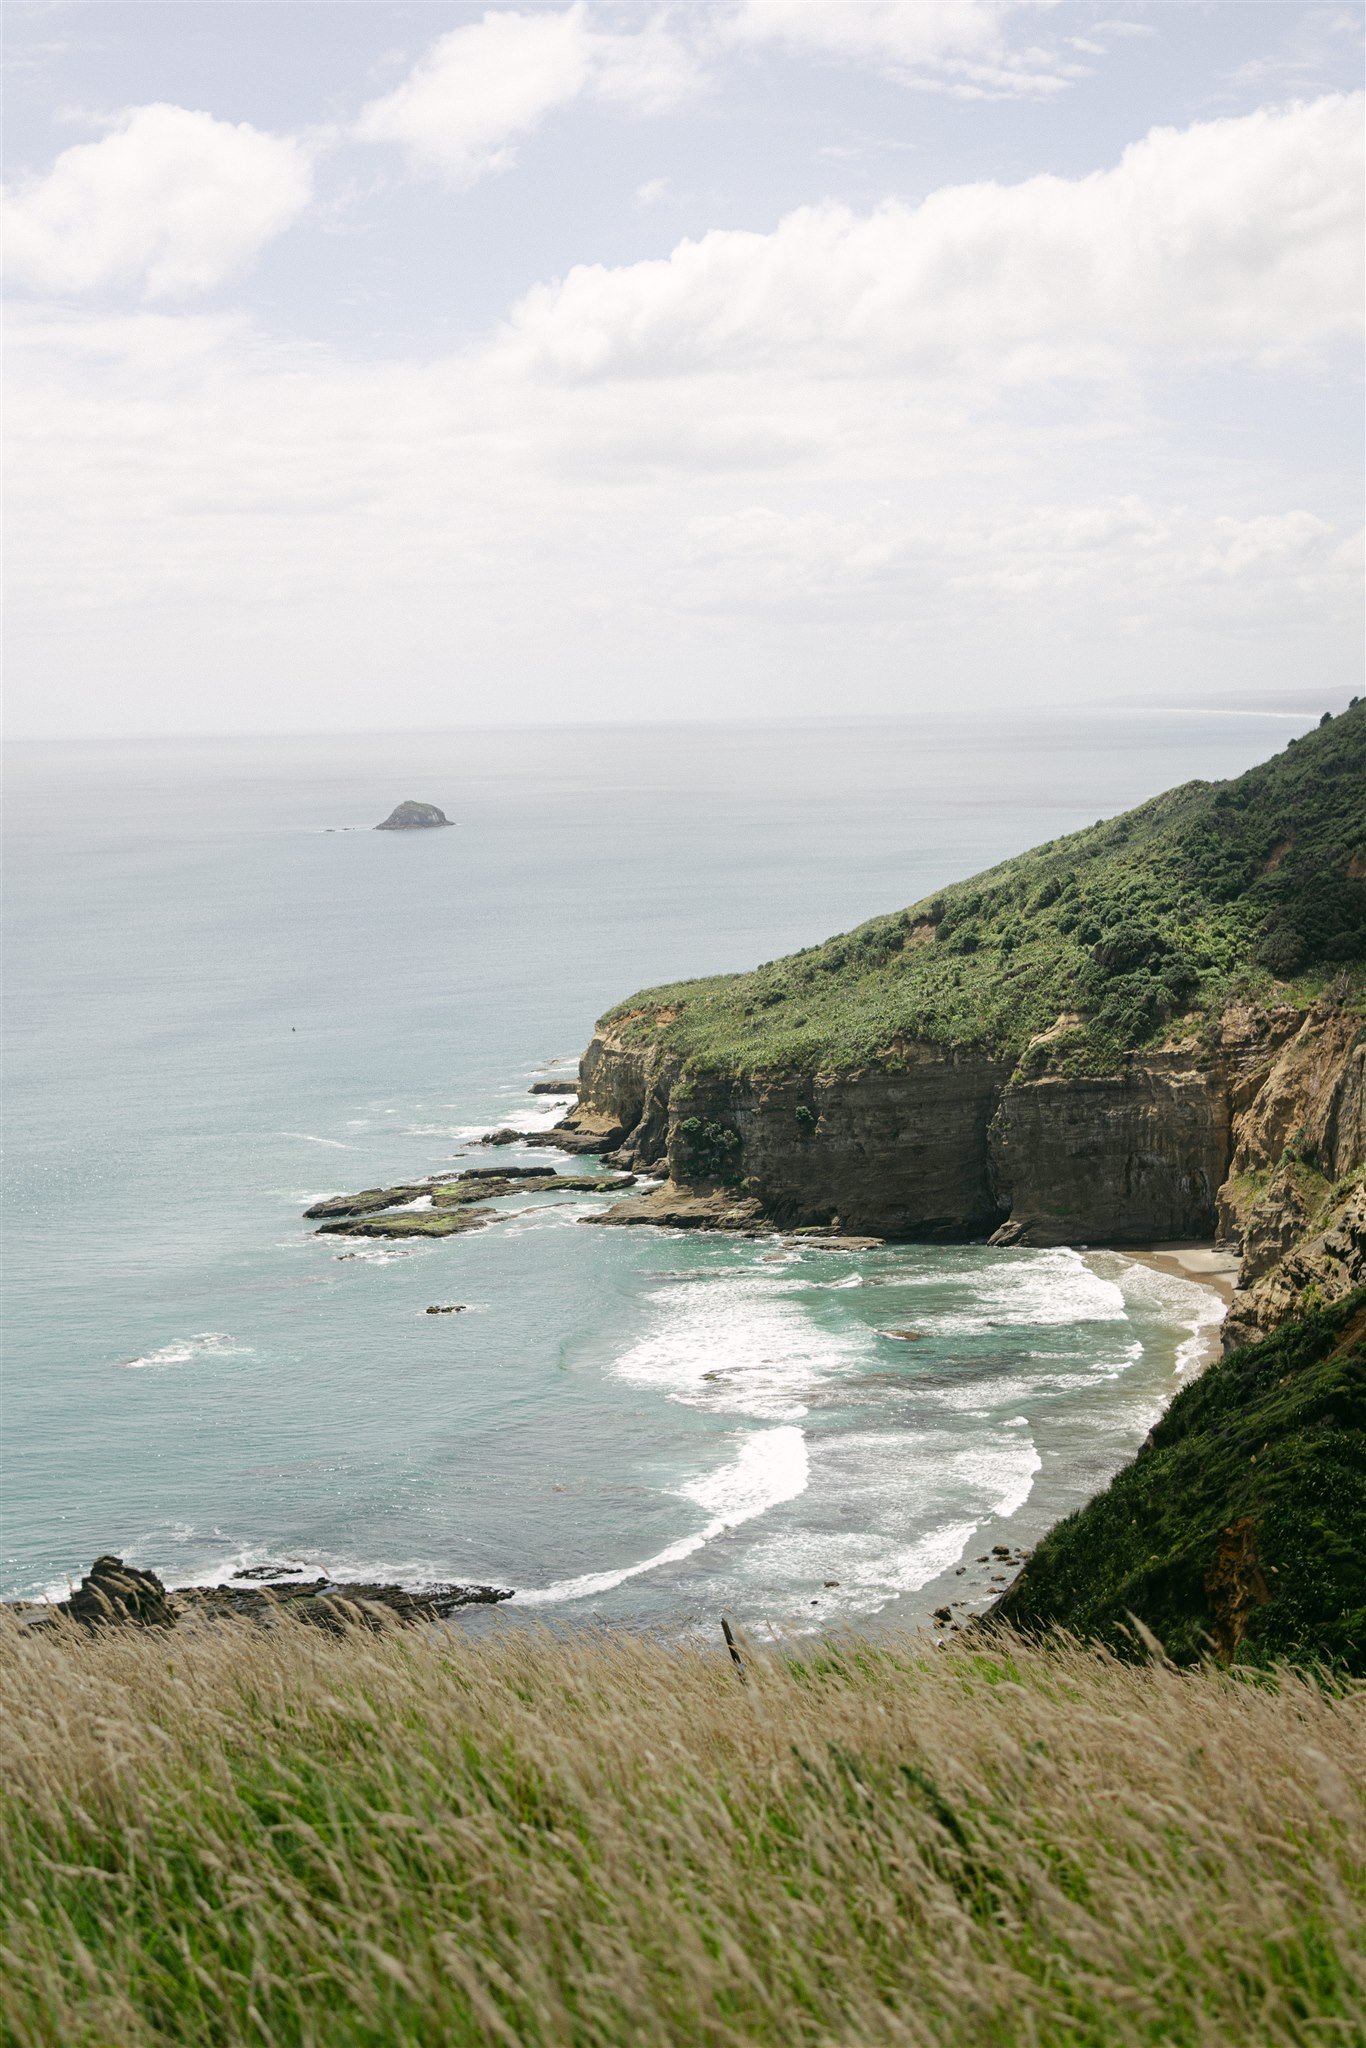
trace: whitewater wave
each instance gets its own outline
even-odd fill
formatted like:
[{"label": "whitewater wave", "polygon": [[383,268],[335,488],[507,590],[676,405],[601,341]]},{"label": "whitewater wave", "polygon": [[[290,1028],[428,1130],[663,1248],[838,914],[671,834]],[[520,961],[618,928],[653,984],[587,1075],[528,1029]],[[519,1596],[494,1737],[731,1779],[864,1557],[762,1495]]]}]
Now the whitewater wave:
[{"label": "whitewater wave", "polygon": [[[935,1313],[926,1327],[944,1334],[978,1335],[992,1329],[1072,1326],[1081,1323],[1120,1323],[1127,1319],[1125,1290],[1069,1246],[1031,1252],[1026,1259],[1006,1257],[974,1265],[963,1277],[971,1288],[972,1308]],[[943,1275],[910,1276],[911,1284],[943,1286]]]},{"label": "whitewater wave", "polygon": [[808,1485],[808,1452],[803,1432],[797,1427],[781,1427],[751,1434],[743,1443],[736,1461],[679,1489],[683,1496],[711,1513],[704,1526],[638,1563],[621,1568],[580,1575],[541,1589],[519,1590],[514,1598],[522,1606],[564,1602],[606,1593],[629,1580],[668,1564],[681,1561],[724,1533],[803,1493]]},{"label": "whitewater wave", "polygon": [[205,1355],[247,1355],[252,1348],[237,1343],[229,1336],[222,1333],[204,1332],[184,1338],[173,1339],[164,1345],[143,1355],[113,1361],[119,1368],[127,1370],[153,1369],[181,1366]]},{"label": "whitewater wave", "polygon": [[783,1270],[749,1267],[715,1275],[715,1285],[702,1289],[670,1285],[650,1295],[659,1322],[655,1331],[620,1355],[611,1370],[632,1385],[653,1389],[685,1404],[774,1421],[800,1421],[825,1383],[838,1378],[849,1379],[878,1360],[876,1334],[856,1322],[825,1329],[810,1314],[807,1282],[786,1278]]}]

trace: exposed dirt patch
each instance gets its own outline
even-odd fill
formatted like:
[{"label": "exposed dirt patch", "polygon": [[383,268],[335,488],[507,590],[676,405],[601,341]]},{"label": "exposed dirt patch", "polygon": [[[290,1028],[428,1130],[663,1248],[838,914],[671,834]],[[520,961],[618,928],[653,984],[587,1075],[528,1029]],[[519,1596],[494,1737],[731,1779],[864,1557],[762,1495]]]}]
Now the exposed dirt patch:
[{"label": "exposed dirt patch", "polygon": [[1226,1665],[1231,1663],[1244,1636],[1253,1608],[1269,1603],[1271,1596],[1256,1548],[1253,1517],[1244,1515],[1221,1532],[1216,1560],[1203,1581],[1212,1606],[1211,1634],[1217,1658]]}]

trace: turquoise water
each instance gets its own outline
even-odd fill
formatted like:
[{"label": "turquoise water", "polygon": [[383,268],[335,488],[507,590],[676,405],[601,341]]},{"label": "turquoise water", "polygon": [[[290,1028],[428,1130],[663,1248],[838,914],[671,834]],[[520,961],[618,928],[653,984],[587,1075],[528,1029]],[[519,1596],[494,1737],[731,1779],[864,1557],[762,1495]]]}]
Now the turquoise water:
[{"label": "turquoise water", "polygon": [[[1031,1538],[1131,1455],[1217,1308],[1208,1292],[1105,1253],[906,1247],[854,1253],[579,1227],[598,1200],[566,1197],[476,1235],[417,1247],[319,1239],[299,1213],[316,1196],[445,1169],[489,1123],[551,1121],[529,1080],[571,1068],[600,1010],[639,984],[768,959],[1185,778],[1235,773],[1310,721],[1156,716],[1060,722],[472,732],[397,738],[11,747],[7,763],[7,1120],[3,1591],[53,1591],[110,1548],[183,1584],[278,1559],[355,1577],[491,1579],[539,1615],[687,1624],[726,1611],[779,1625],[924,1611],[964,1553]],[[405,796],[441,803],[457,829],[402,836],[364,830]],[[452,1300],[468,1313],[428,1318],[427,1304]]]}]

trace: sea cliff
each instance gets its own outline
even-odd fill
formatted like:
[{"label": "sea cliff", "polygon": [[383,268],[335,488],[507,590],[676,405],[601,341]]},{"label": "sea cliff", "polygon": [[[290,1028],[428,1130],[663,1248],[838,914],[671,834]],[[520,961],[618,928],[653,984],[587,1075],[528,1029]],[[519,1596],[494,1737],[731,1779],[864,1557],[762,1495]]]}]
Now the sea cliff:
[{"label": "sea cliff", "polygon": [[1127,1245],[1214,1238],[1244,1253],[1229,1341],[1248,1342],[1305,1304],[1339,1299],[1366,1276],[1366,970],[1366,705],[1357,705],[1229,784],[1189,784],[1120,817],[1048,844],[901,912],[753,972],[645,991],[604,1016],[581,1063],[579,1101],[556,1135],[567,1150],[606,1151],[613,1164],[665,1177],[664,1189],[617,1206],[603,1222],[708,1221],[755,1220],[895,1238]]}]

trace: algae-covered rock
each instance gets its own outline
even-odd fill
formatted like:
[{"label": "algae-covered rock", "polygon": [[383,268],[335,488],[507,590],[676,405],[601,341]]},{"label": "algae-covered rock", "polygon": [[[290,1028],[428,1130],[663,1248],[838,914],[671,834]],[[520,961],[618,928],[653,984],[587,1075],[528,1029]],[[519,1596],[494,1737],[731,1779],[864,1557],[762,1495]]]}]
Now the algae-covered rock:
[{"label": "algae-covered rock", "polygon": [[411,1238],[442,1238],[483,1227],[501,1219],[498,1213],[486,1208],[469,1207],[452,1209],[402,1210],[380,1215],[353,1216],[320,1224],[318,1234],[335,1234],[366,1238],[398,1239]]},{"label": "algae-covered rock", "polygon": [[[321,1220],[319,1233],[371,1237],[443,1237],[499,1220],[509,1212],[497,1212],[483,1205],[500,1197],[548,1193],[617,1193],[634,1185],[635,1175],[620,1172],[606,1175],[561,1175],[548,1168],[487,1168],[437,1175],[428,1180],[324,1198],[304,1211],[307,1220]],[[409,1207],[416,1201],[427,1201],[426,1208]]]}]

